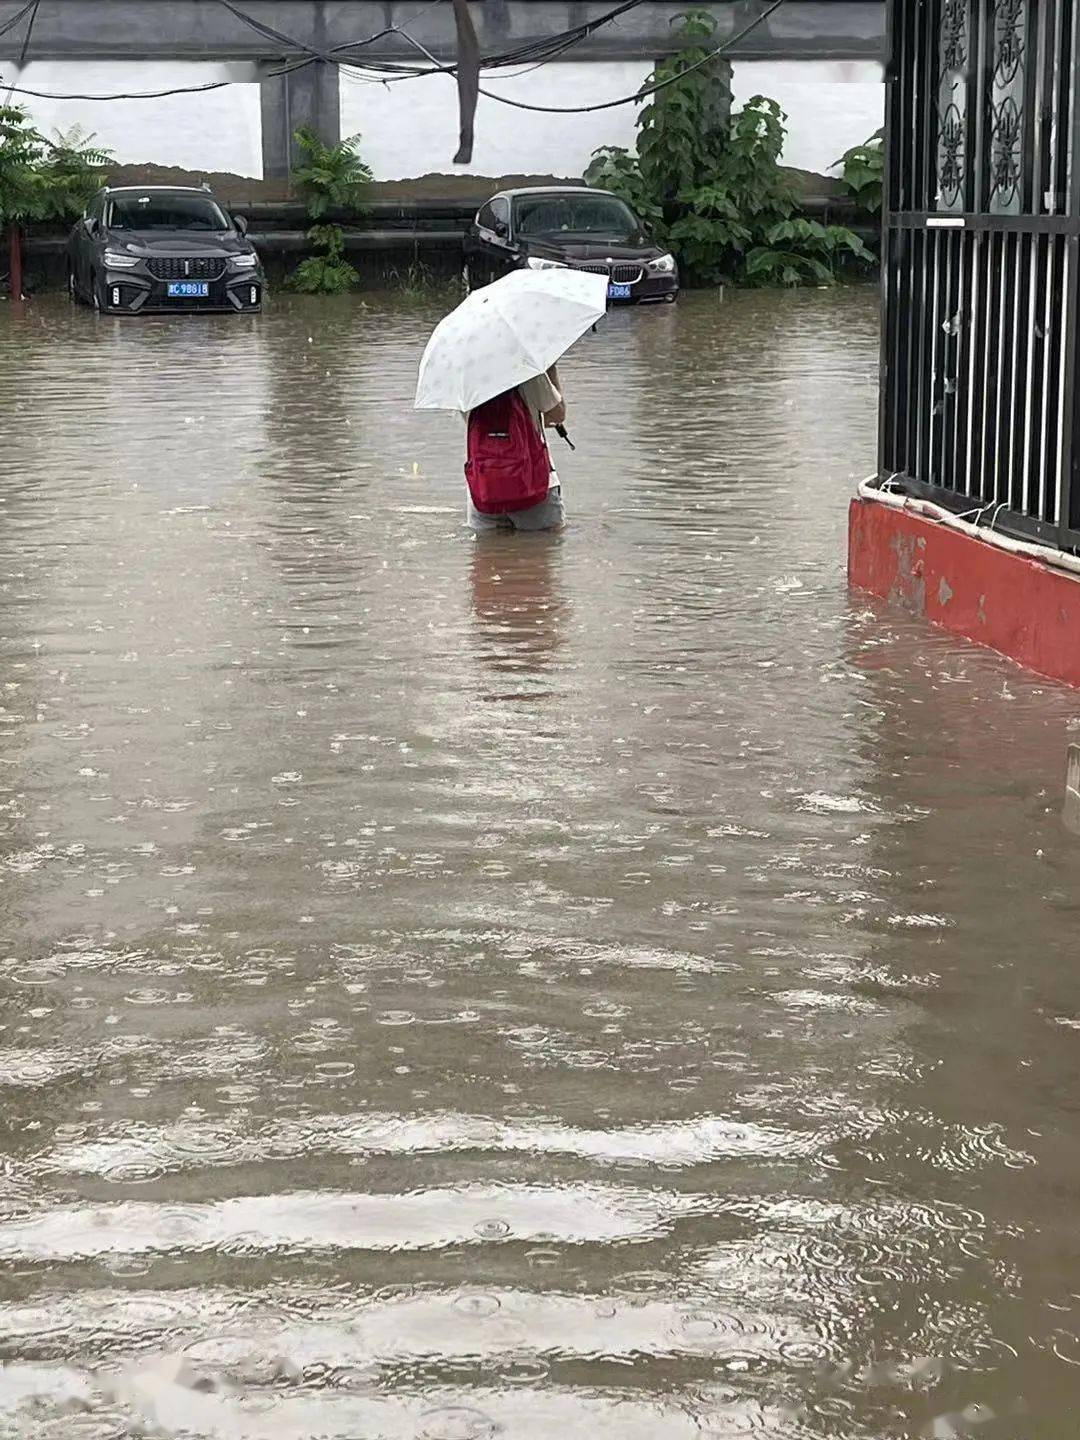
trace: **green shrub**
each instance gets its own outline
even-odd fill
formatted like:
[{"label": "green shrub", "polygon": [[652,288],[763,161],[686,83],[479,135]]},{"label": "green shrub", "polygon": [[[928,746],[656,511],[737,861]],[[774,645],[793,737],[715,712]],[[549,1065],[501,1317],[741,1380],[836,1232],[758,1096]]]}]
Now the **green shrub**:
[{"label": "green shrub", "polygon": [[[310,128],[303,127],[295,132],[296,143],[303,153],[304,162],[292,170],[293,187],[306,203],[309,216],[319,222],[331,211],[346,211],[358,216],[366,212],[368,188],[373,175],[359,155],[359,135],[351,136],[334,146],[326,146]],[[359,282],[359,273],[344,257],[344,234],[339,224],[314,224],[307,235],[318,253],[300,262],[288,281],[292,287],[305,293],[342,293]]]},{"label": "green shrub", "polygon": [[873,215],[880,214],[883,197],[884,167],[884,131],[879,131],[866,142],[848,149],[836,164],[842,165],[842,181],[860,208]]},{"label": "green shrub", "polygon": [[710,63],[710,41],[717,23],[709,13],[693,11],[680,16],[686,47],[656,66],[648,85],[671,81],[640,109],[637,154],[613,146],[596,151],[584,176],[589,184],[613,190],[630,204],[673,251],[689,283],[710,284],[791,285],[832,283],[845,258],[863,262],[873,259],[857,235],[842,227],[821,225],[799,215],[797,198],[781,163],[786,117],[776,101],[757,95],[732,115],[726,67],[719,58]]}]

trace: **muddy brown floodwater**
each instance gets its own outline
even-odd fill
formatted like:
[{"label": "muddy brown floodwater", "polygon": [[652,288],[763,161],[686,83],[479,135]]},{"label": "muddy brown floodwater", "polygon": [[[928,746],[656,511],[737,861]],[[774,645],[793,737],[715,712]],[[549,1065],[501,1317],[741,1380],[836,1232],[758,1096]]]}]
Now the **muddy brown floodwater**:
[{"label": "muddy brown floodwater", "polygon": [[577,452],[560,461],[573,521],[564,536],[473,542],[462,527],[461,423],[409,409],[415,366],[438,303],[276,301],[261,319],[109,321],[53,301],[0,308],[0,1097],[0,1435],[5,1440],[109,1440],[136,1434],[220,1440],[691,1440],[695,1437],[1072,1436],[1080,1397],[1080,974],[1080,846],[1058,821],[1066,751],[1080,698],[845,589],[845,504],[875,458],[876,298],[852,292],[689,297],[676,308],[615,315],[564,364]]}]

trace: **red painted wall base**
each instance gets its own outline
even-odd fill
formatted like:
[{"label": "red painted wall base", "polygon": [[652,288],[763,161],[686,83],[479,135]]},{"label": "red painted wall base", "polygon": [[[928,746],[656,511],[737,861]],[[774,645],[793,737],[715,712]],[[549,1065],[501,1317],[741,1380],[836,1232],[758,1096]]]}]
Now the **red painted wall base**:
[{"label": "red painted wall base", "polygon": [[899,604],[936,624],[986,646],[1047,677],[1080,686],[1080,579],[921,517],[877,502],[855,499],[849,513],[848,583]]}]

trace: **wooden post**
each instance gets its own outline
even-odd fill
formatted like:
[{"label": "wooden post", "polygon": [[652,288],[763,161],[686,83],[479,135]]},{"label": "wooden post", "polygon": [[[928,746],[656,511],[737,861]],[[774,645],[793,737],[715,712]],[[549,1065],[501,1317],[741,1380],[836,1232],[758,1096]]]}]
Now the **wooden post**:
[{"label": "wooden post", "polygon": [[457,39],[456,74],[459,98],[460,144],[454,159],[454,164],[469,164],[472,159],[474,136],[474,120],[478,97],[479,67],[479,44],[468,7],[468,0],[453,0]]}]

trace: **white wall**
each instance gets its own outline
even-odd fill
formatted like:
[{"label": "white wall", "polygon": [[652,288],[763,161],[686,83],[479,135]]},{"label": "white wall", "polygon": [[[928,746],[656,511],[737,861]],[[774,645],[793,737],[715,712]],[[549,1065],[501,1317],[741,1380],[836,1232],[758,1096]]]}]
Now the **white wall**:
[{"label": "white wall", "polygon": [[[354,79],[342,72],[341,121],[343,134],[362,133],[361,151],[378,179],[406,179],[431,173],[520,174],[581,175],[594,150],[605,143],[634,147],[636,106],[628,105],[589,114],[553,115],[516,110],[481,96],[478,106],[473,164],[465,168],[452,165],[457,145],[457,94],[453,77],[436,76],[382,87]],[[742,62],[734,67],[733,86],[736,106],[758,93],[776,99],[789,115],[789,134],[783,158],[786,164],[825,173],[847,148],[868,138],[883,122],[884,96],[880,67],[871,61]],[[556,106],[592,104],[634,93],[652,72],[648,62],[576,62],[551,64],[509,79],[496,73],[482,76],[483,87],[533,103]]]},{"label": "white wall", "polygon": [[[64,101],[13,95],[14,102],[28,107],[38,129],[47,136],[78,124],[122,163],[171,165],[194,170],[227,172],[260,179],[262,175],[260,87],[255,83],[235,83],[213,91],[162,98],[113,101]],[[95,95],[163,90],[224,80],[254,81],[255,67],[249,64],[190,62],[41,61],[28,63],[20,75],[15,66],[4,64],[1,90],[13,84],[45,92]]]},{"label": "white wall", "polygon": [[[635,146],[634,105],[586,115],[549,115],[516,110],[481,95],[477,106],[473,160],[469,167],[452,164],[458,143],[458,104],[454,77],[440,75],[384,86],[358,82],[342,72],[341,123],[343,135],[362,132],[361,152],[378,180],[412,178],[429,174],[529,175],[580,176],[595,149],[604,144]],[[495,72],[482,75],[483,88],[532,103],[555,106],[593,104],[635,93],[651,71],[651,64],[638,62],[552,63],[535,72],[508,77]]]},{"label": "white wall", "polygon": [[748,61],[733,65],[733,92],[736,109],[757,94],[776,100],[788,115],[788,135],[782,159],[786,165],[827,174],[845,150],[868,139],[884,122],[884,90],[881,67],[875,62],[822,60],[818,61]]},{"label": "white wall", "polygon": [[[342,134],[362,133],[362,153],[378,179],[402,179],[436,173],[581,175],[594,150],[604,144],[635,146],[634,104],[588,114],[552,115],[517,110],[481,96],[478,106],[473,164],[465,168],[452,165],[457,145],[457,96],[454,78],[441,75],[386,86],[361,82],[343,70],[341,78]],[[262,176],[260,96],[257,83],[233,83],[221,89],[151,100],[61,101],[14,97],[29,108],[38,127],[47,134],[79,124],[124,163],[152,163],[255,177]],[[778,100],[790,117],[785,163],[825,173],[848,147],[868,138],[882,123],[884,99],[880,68],[872,62],[810,61],[752,62],[735,65],[733,84],[736,105],[759,93]],[[255,68],[248,64],[196,62],[41,62],[30,62],[17,80],[15,66],[4,64],[2,80],[42,91],[96,94],[167,89],[222,80],[254,81]],[[652,70],[649,62],[571,62],[550,64],[530,73],[484,75],[484,88],[534,103],[559,106],[599,103],[636,92]]]}]

